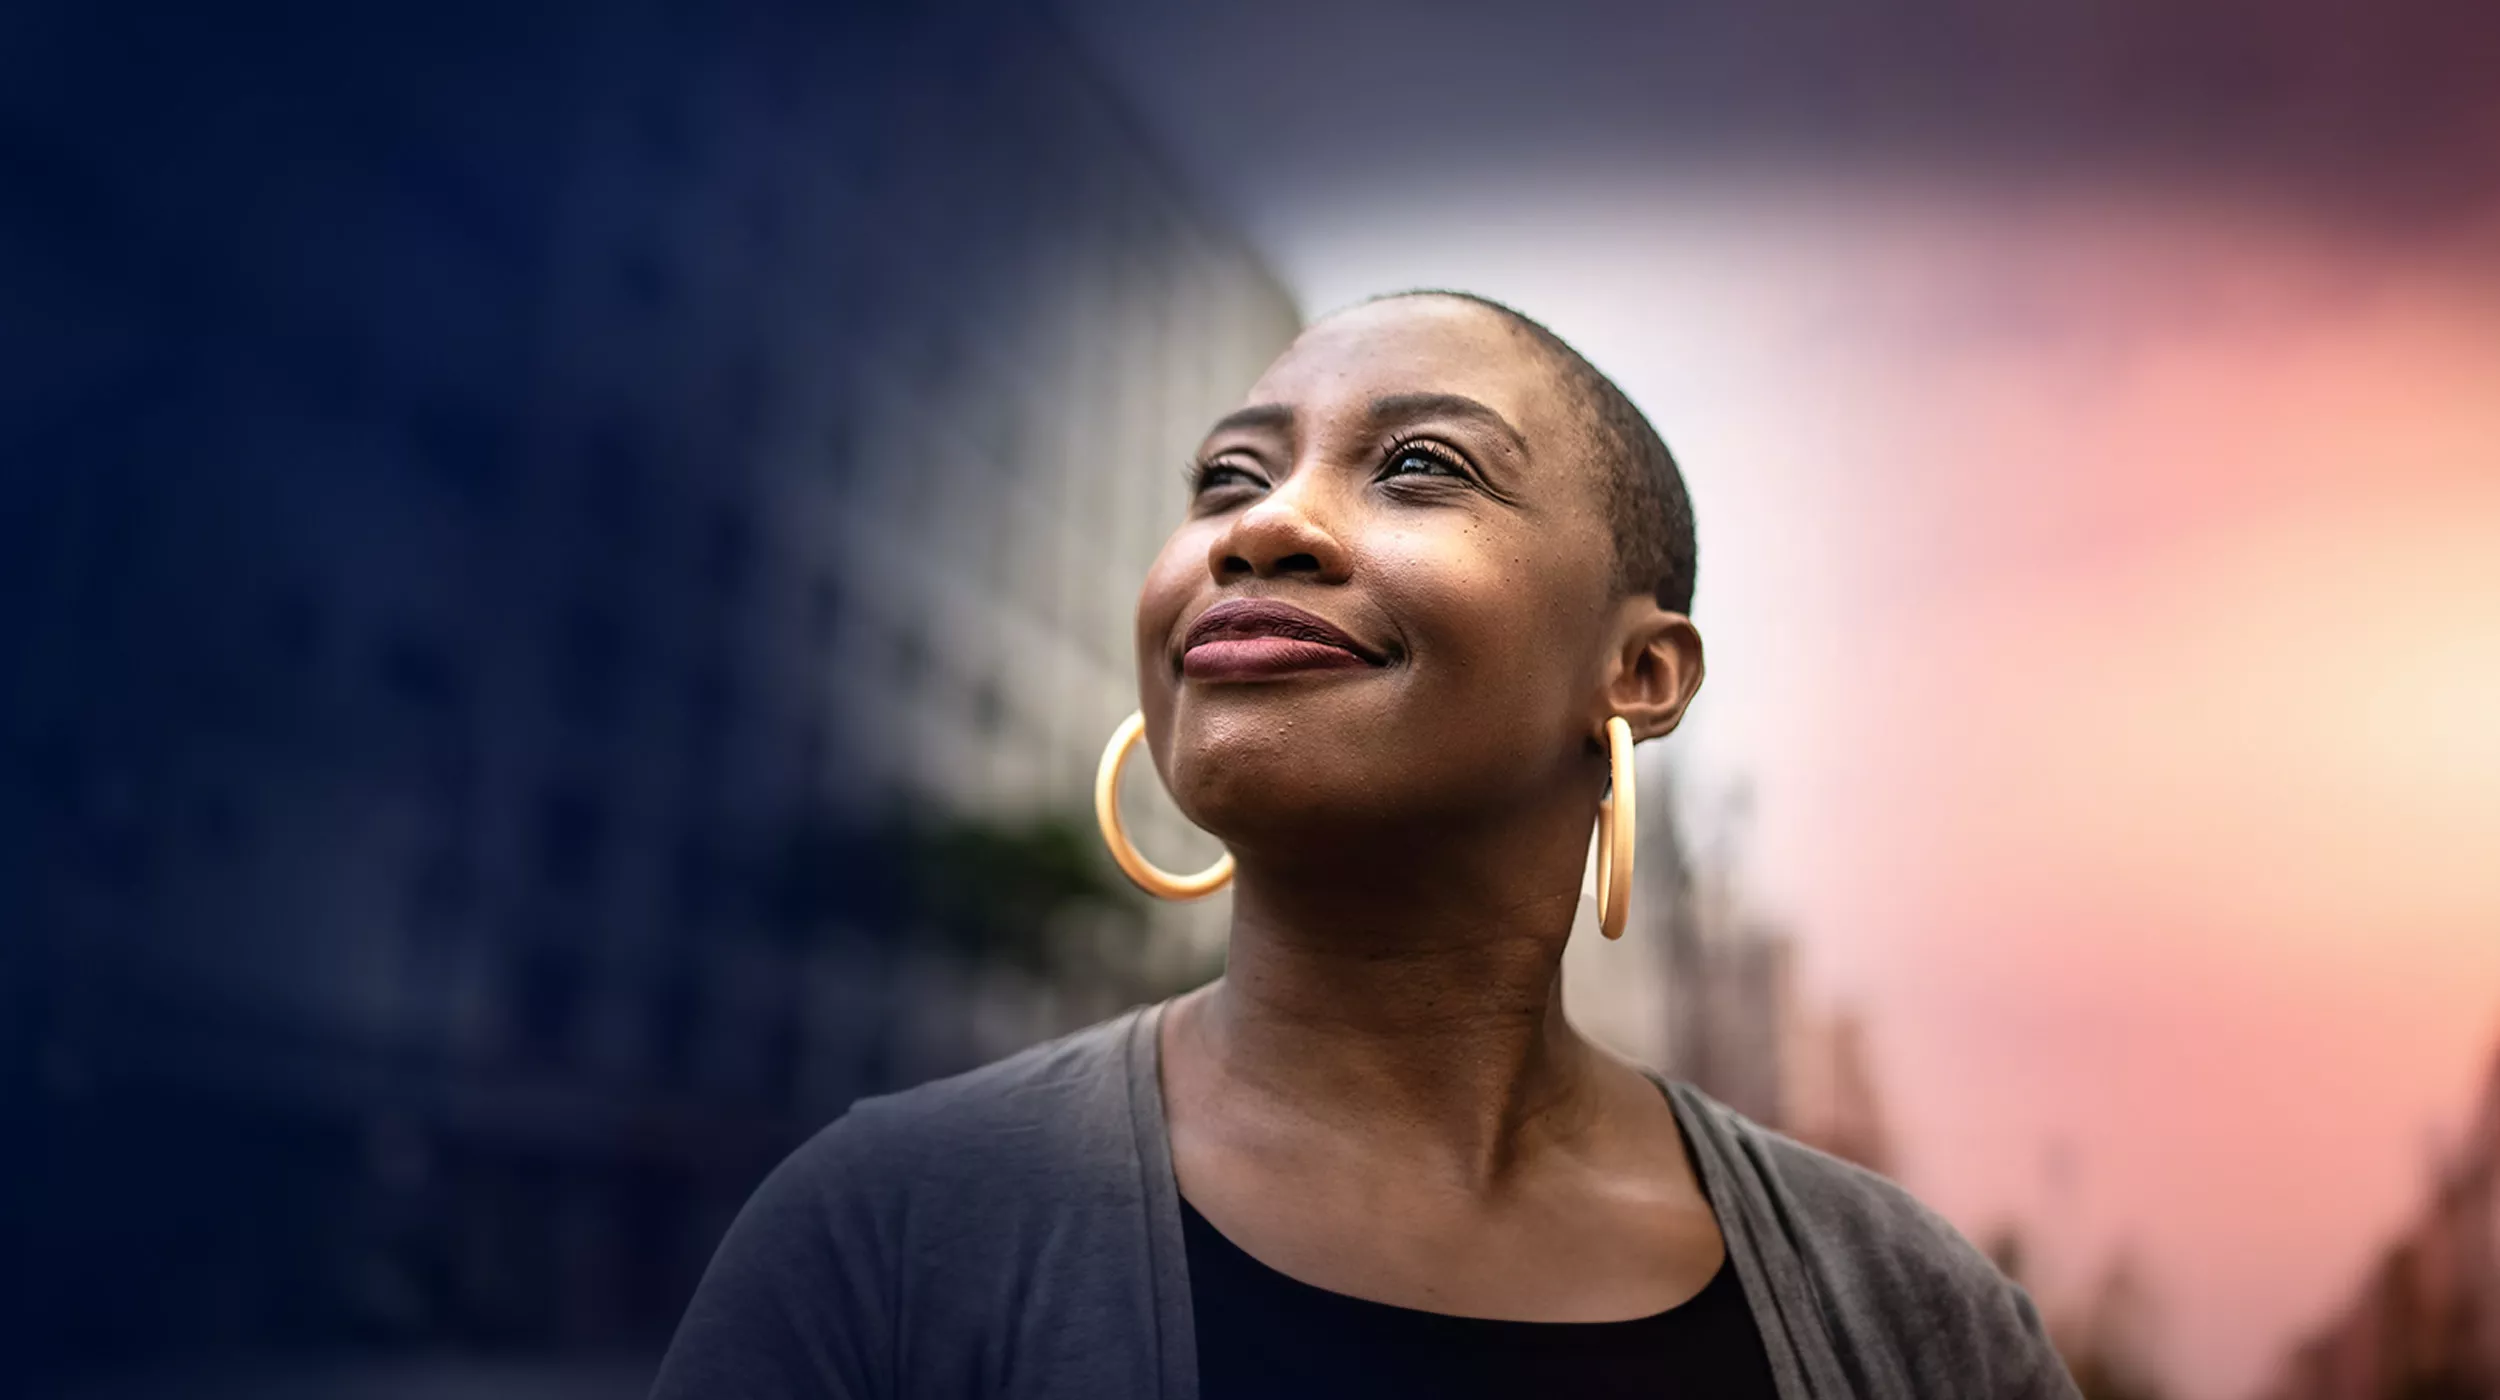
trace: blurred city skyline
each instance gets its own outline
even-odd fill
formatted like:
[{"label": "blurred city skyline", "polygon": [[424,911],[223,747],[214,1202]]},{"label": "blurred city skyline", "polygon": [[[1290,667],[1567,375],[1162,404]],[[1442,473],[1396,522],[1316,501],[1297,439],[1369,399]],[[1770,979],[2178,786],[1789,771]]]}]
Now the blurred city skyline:
[{"label": "blurred city skyline", "polygon": [[[1063,34],[1023,9],[970,3],[870,14],[796,3],[748,10],[558,2],[201,14],[174,6],[62,6],[29,20],[0,95],[0,138],[32,196],[8,207],[10,276],[36,293],[6,329],[41,393],[14,433],[0,538],[13,682],[1,695],[0,1138],[33,1145],[0,1161],[10,1354],[36,1393],[635,1394],[729,1219],[771,1165],[854,1100],[954,1072],[1208,978],[1221,956],[1220,909],[1156,910],[1119,884],[1083,819],[1101,739],[1135,703],[1128,620],[1137,581],[1183,502],[1175,460],[1298,324],[1273,276],[1182,192]],[[1161,850],[1195,839],[1167,806],[1133,815]]]}]

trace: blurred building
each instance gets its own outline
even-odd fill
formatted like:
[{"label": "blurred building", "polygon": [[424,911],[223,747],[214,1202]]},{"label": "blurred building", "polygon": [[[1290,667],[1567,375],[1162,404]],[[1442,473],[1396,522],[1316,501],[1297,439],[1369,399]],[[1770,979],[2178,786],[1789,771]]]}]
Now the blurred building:
[{"label": "blurred building", "polygon": [[1607,944],[1596,932],[1593,897],[1586,898],[1565,960],[1566,998],[1576,1022],[1617,1051],[1694,1085],[1757,1121],[1877,1171],[1890,1170],[1891,1150],[1863,1022],[1851,1010],[1815,1004],[1797,988],[1795,939],[1748,901],[1727,848],[1742,810],[1723,812],[1703,839],[1696,840],[1676,774],[1659,756],[1643,762],[1632,912],[1621,944]]},{"label": "blurred building", "polygon": [[[15,32],[0,132],[39,189],[11,215],[12,337],[38,412],[17,424],[0,536],[14,666],[5,708],[6,1031],[7,1165],[22,1356],[38,1369],[189,1353],[373,1346],[652,1349],[761,1168],[852,1097],[955,1067],[1107,1009],[1059,986],[915,944],[894,822],[1083,830],[1094,758],[1134,699],[1129,611],[1147,562],[1181,509],[1182,456],[1297,327],[1275,279],[1191,203],[1057,28],[1027,7],[458,3],[253,12],[58,6]],[[1206,912],[1153,910],[1143,940],[1204,963]],[[1141,840],[1174,866],[1204,851],[1141,790]]]},{"label": "blurred building", "polygon": [[1807,1143],[1878,1171],[1892,1169],[1891,1143],[1875,1078],[1866,1025],[1853,1009],[1819,1003],[1800,990],[1796,940],[1784,927],[1749,907],[1731,872],[1685,862],[1681,898],[1669,901],[1660,949],[1664,956],[1670,1056],[1665,1068],[1748,1116]]},{"label": "blurred building", "polygon": [[2465,1142],[2451,1160],[2441,1165],[2426,1209],[2381,1255],[2342,1314],[2301,1344],[2267,1394],[2268,1400],[2483,1400],[2500,1395],[2500,1055],[2495,1055],[2490,1078]]},{"label": "blurred building", "polygon": [[1875,1075],[1865,1020],[1851,1007],[1804,1010],[1793,1036],[1783,1087],[1783,1130],[1816,1147],[1879,1172],[1894,1170],[1894,1145]]},{"label": "blurred building", "polygon": [[1776,1128],[1789,1123],[1787,1092],[1799,1023],[1793,975],[1793,948],[1788,938],[1774,925],[1741,909],[1724,877],[1705,876],[1694,881],[1691,898],[1696,935],[1689,943],[1667,945],[1684,958],[1670,967],[1670,1040],[1677,1053],[1669,1068],[1748,1116]]}]

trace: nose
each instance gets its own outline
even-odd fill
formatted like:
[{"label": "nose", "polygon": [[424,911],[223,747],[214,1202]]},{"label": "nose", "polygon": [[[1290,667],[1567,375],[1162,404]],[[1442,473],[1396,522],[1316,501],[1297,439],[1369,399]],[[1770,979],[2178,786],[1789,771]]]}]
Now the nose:
[{"label": "nose", "polygon": [[1328,519],[1320,469],[1297,470],[1255,503],[1238,513],[1210,545],[1209,570],[1218,583],[1296,576],[1319,582],[1341,582],[1346,576],[1350,553]]}]

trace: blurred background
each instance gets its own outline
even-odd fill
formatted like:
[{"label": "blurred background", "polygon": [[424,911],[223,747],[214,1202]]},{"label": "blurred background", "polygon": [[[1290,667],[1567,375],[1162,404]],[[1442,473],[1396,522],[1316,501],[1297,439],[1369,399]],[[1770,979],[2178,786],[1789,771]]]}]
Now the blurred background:
[{"label": "blurred background", "polygon": [[[1683,734],[1649,749],[1632,935],[1573,942],[1566,995],[1584,1025],[1771,1123],[1901,1178],[2034,1288],[2090,1395],[2228,1400],[2500,1395],[2500,11],[2465,3],[1551,3],[572,3],[172,4],[20,4],[0,19],[0,659],[0,1352],[37,1396],[637,1396],[726,1220],[773,1161],[852,1099],[954,1071],[1217,974],[1225,907],[1148,907],[1100,855],[1086,802],[1099,746],[1134,703],[1128,631],[1136,582],[1181,509],[1184,454],[1303,322],[1374,291],[1451,284],[1514,302],[1613,373],[1677,449],[1697,504],[1711,678]],[[1141,772],[1127,794],[1143,846],[1174,867],[1210,854]]]}]

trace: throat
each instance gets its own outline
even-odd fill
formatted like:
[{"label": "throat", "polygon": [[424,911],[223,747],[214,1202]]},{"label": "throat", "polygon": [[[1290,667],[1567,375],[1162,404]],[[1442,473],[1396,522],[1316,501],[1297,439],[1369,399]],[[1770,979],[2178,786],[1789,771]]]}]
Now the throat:
[{"label": "throat", "polygon": [[1295,1123],[1320,1136],[1355,1133],[1483,1185],[1498,1182],[1543,1135],[1574,1130],[1595,1098],[1591,1086],[1607,1063],[1564,1017],[1560,974],[1587,859],[1586,829],[1571,812],[1551,812],[1482,832],[1439,830],[1425,849],[1412,830],[1348,848],[1304,840],[1292,855],[1239,844],[1226,976],[1176,1005],[1165,1033],[1228,1103],[1258,1104],[1270,1124]]},{"label": "throat", "polygon": [[1232,1121],[1221,1136],[1270,1160],[1353,1153],[1427,1172],[1449,1187],[1496,1197],[1537,1149],[1575,1136],[1594,1111],[1600,1059],[1563,1016],[1556,970],[1539,960],[1500,970],[1469,964],[1287,958],[1237,960],[1225,978],[1174,1005],[1164,1030],[1179,1085],[1206,1088],[1199,1100]]}]

